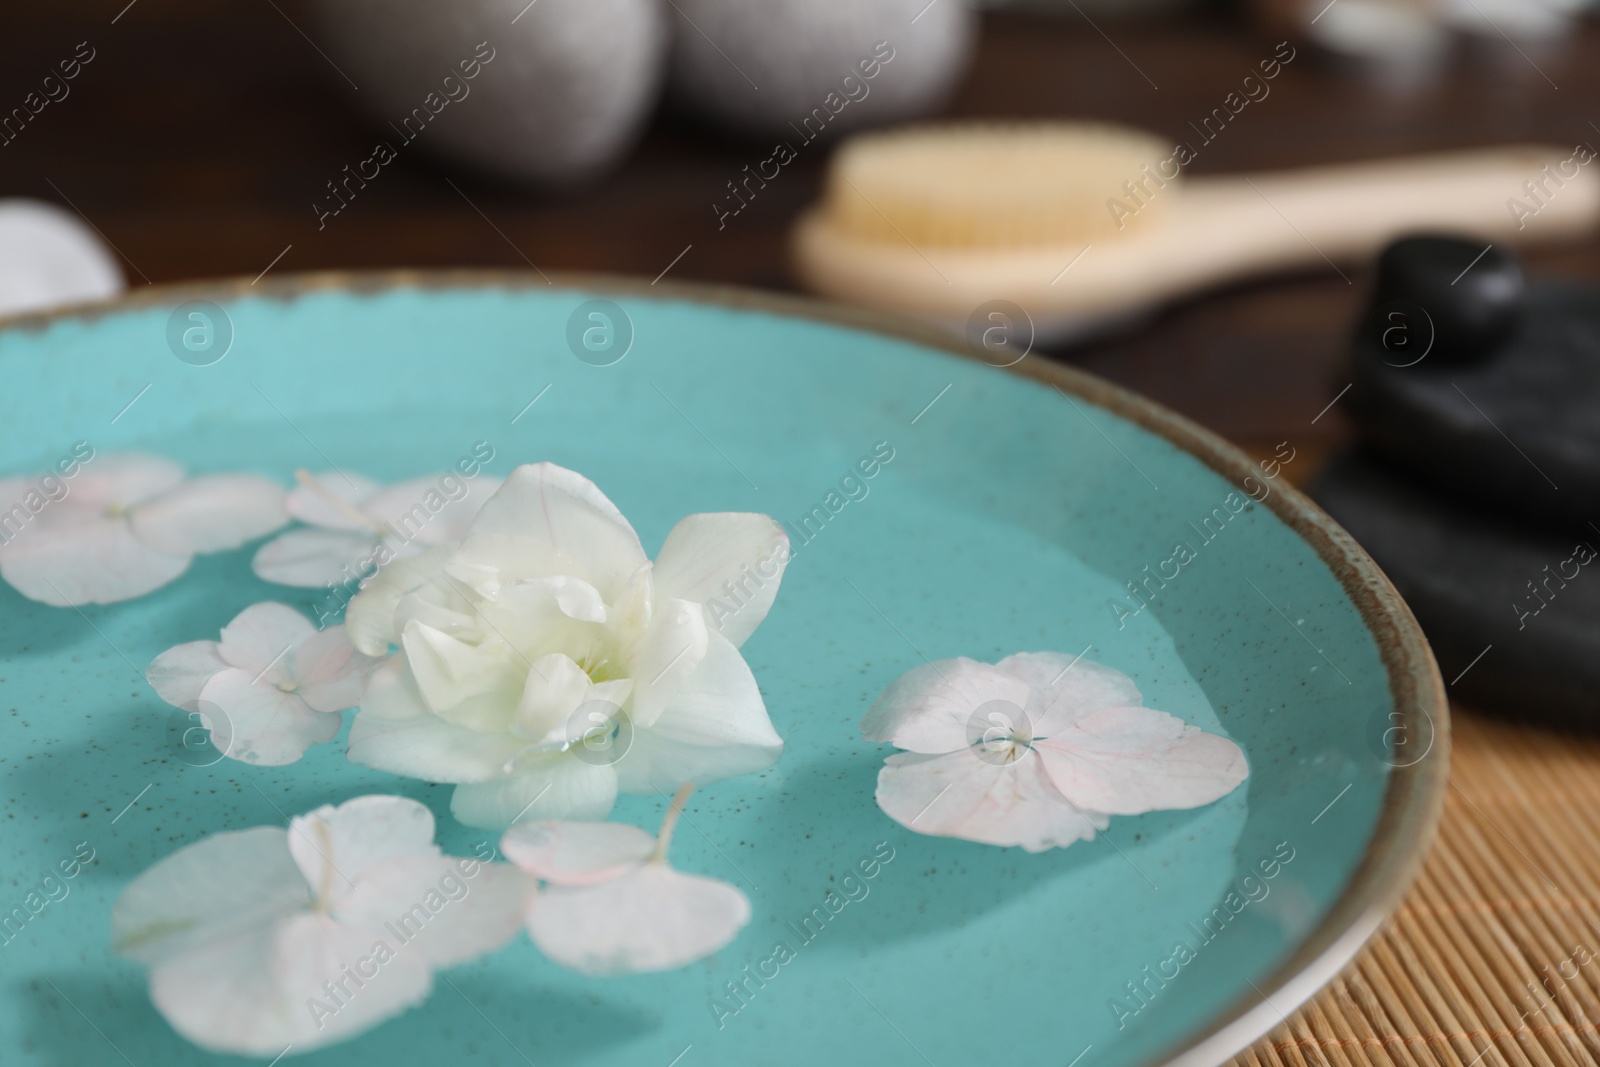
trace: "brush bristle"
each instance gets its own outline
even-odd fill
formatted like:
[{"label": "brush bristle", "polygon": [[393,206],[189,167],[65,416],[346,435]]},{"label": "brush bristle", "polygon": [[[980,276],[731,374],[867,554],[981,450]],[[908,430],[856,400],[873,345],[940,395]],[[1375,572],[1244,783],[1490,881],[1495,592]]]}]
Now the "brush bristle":
[{"label": "brush bristle", "polygon": [[[824,212],[830,226],[842,235],[862,240],[977,249],[1095,242],[1112,239],[1151,224],[1171,197],[1174,178],[1159,174],[1158,166],[1174,154],[1171,144],[1142,131],[1103,123],[940,124],[856,136],[841,146],[833,160],[825,188]],[[1138,199],[1130,199],[1125,181],[1140,189]],[[1112,199],[1120,201],[1124,210],[1115,210]]]}]

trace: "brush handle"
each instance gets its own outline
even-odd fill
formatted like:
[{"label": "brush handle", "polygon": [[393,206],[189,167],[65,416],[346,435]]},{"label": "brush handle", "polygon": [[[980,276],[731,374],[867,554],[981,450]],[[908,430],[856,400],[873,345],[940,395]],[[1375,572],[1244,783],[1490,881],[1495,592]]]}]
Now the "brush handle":
[{"label": "brush handle", "polygon": [[1173,252],[1196,241],[1206,252],[1183,257],[1191,261],[1175,273],[1184,282],[1221,280],[1249,273],[1328,261],[1336,263],[1368,257],[1401,233],[1429,230],[1481,236],[1486,242],[1547,240],[1574,236],[1591,228],[1600,216],[1600,164],[1590,152],[1528,146],[1250,175],[1197,179],[1188,183],[1158,226]]}]

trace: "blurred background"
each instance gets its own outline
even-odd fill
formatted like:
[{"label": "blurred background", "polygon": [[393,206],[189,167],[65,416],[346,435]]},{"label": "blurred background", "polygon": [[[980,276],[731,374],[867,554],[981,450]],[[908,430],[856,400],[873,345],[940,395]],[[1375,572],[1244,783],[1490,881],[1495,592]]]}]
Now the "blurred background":
[{"label": "blurred background", "polygon": [[[1200,153],[1188,170],[1195,176],[1520,141],[1600,143],[1600,28],[1554,0],[1442,0],[1436,4],[1339,0],[1311,25],[1328,1],[1032,0],[970,12],[961,0],[936,0],[913,26],[905,23],[927,0],[721,0],[539,0],[510,22],[527,1],[267,0],[221,5],[185,0],[98,0],[74,5],[6,4],[0,14],[0,110],[25,109],[32,93],[49,101],[37,113],[2,128],[0,194],[58,205],[102,236],[128,285],[273,272],[464,266],[620,273],[790,290],[789,226],[818,197],[831,143],[808,144],[735,216],[719,220],[731,182],[772,154],[761,106],[780,128],[812,104],[780,97],[779,81],[829,87],[881,38],[900,45],[860,108],[892,103],[884,121],[931,117],[1093,117],[1180,139],[1287,38],[1300,50],[1262,101]],[[1139,331],[1060,352],[1061,357],[1153,397],[1265,456],[1292,425],[1301,453],[1330,450],[1346,431],[1338,408],[1309,424],[1333,396],[1370,263],[1324,267],[1213,291],[1167,309]],[[393,128],[483,40],[496,56],[411,146]],[[1537,253],[1533,268],[1593,276],[1600,268],[1593,241]],[[382,139],[399,150],[341,209],[329,187],[370,159]],[[94,55],[61,90],[44,84],[81,50]],[[481,161],[502,151],[522,161],[493,172]],[[784,12],[794,28],[767,32]]]}]

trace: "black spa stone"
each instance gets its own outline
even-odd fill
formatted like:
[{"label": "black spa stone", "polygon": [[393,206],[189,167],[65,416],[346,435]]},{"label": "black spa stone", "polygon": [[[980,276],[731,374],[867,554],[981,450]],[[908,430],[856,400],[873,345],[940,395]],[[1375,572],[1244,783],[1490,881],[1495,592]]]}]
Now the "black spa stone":
[{"label": "black spa stone", "polygon": [[1350,454],[1334,460],[1312,486],[1312,495],[1377,561],[1414,612],[1432,645],[1452,698],[1477,707],[1566,724],[1600,728],[1600,528],[1581,521],[1534,531],[1442,498],[1372,455]]},{"label": "black spa stone", "polygon": [[1348,410],[1366,445],[1425,481],[1486,508],[1529,521],[1600,519],[1600,286],[1564,281],[1523,281],[1515,260],[1496,247],[1484,253],[1485,242],[1415,237],[1391,245],[1380,263],[1379,282],[1354,341]]}]

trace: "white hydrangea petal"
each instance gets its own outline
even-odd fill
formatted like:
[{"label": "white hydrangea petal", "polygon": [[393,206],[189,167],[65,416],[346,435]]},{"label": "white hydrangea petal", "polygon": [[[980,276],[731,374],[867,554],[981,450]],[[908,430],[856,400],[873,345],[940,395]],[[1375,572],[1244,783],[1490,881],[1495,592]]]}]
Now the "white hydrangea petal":
[{"label": "white hydrangea petal", "polygon": [[215,835],[177,850],[134,878],[119,895],[111,911],[112,950],[149,966],[200,942],[268,920],[285,916],[310,904],[311,891],[288,849],[285,828],[265,826]]},{"label": "white hydrangea petal", "polygon": [[307,1051],[357,1034],[423,1000],[431,988],[431,967],[453,965],[504,945],[515,936],[536,881],[514,867],[444,857],[433,842],[433,819],[426,807],[402,796],[366,796],[300,816],[285,830],[273,827],[219,835],[179,851],[134,880],[112,909],[116,950],[151,966],[150,989],[154,1004],[180,1034],[209,1051],[279,1057],[289,1045]]},{"label": "white hydrangea petal", "polygon": [[653,563],[646,561],[631,575],[621,591],[608,607],[608,625],[616,639],[626,645],[637,639],[644,631],[653,615],[657,599],[654,592]]},{"label": "white hydrangea petal", "polygon": [[376,660],[356,652],[351,645],[344,627],[338,624],[309,636],[291,651],[291,669],[297,692],[314,711],[337,712],[357,705],[365,688],[367,672],[375,665]]},{"label": "white hydrangea petal", "polygon": [[578,570],[566,572],[594,584],[609,601],[646,558],[636,533],[614,504],[588,478],[549,462],[518,466],[480,511],[471,528],[473,537],[483,534],[498,534],[544,542],[577,562]]},{"label": "white hydrangea petal", "polygon": [[[431,975],[422,957],[399,950],[384,964],[368,963],[377,973],[358,988],[345,971],[370,959],[383,931],[344,928],[322,914],[305,912],[277,923],[267,923],[196,947],[153,968],[150,978],[151,999],[173,1027],[191,1042],[209,1051],[272,1058],[292,1044],[296,1052],[309,1051],[353,1037],[423,1001],[431,989]],[[351,990],[349,996],[329,997],[325,982]]]},{"label": "white hydrangea petal", "polygon": [[658,597],[677,598],[705,606],[707,624],[737,648],[743,644],[765,618],[776,596],[788,558],[789,538],[782,525],[768,515],[753,513],[701,513],[684,517],[671,530],[655,561],[654,582]]},{"label": "white hydrangea petal", "polygon": [[332,583],[336,585],[358,582],[363,574],[363,564],[368,572],[381,543],[375,536],[360,532],[311,528],[288,530],[261,546],[252,558],[252,571],[262,580],[299,588],[320,588]]},{"label": "white hydrangea petal", "polygon": [[441,854],[434,842],[435,819],[427,806],[403,796],[364,795],[337,805],[325,805],[291,820],[288,837],[289,852],[318,899],[328,905],[338,902],[375,868],[394,861],[432,861]]},{"label": "white hydrangea petal", "polygon": [[[24,506],[28,493],[37,491],[37,475],[28,477],[10,477],[0,478],[0,517],[4,517],[15,506]],[[4,532],[9,536],[13,531],[5,527]]]},{"label": "white hydrangea petal", "polygon": [[402,657],[394,655],[377,668],[369,678],[358,713],[351,727],[347,756],[352,762],[397,774],[439,782],[481,782],[505,776],[507,765],[526,749],[527,743],[508,734],[483,734],[440,719],[426,708]]},{"label": "white hydrangea petal", "polygon": [[539,584],[548,586],[557,607],[567,617],[580,622],[603,623],[607,620],[606,604],[596,588],[588,582],[568,576],[559,576],[554,578],[540,580]]},{"label": "white hydrangea petal", "polygon": [[445,722],[487,735],[514,737],[511,730],[516,714],[518,693],[509,685],[501,689],[491,689],[483,693],[468,697],[452,707],[435,711],[435,715]]},{"label": "white hydrangea petal", "polygon": [[416,621],[437,631],[463,640],[481,641],[493,631],[485,625],[481,616],[465,598],[444,586],[427,585],[402,597],[396,605],[394,614],[395,634],[402,634],[409,622]]},{"label": "white hydrangea petal", "polygon": [[312,710],[298,694],[284,691],[264,678],[254,679],[250,671],[232,668],[214,676],[201,690],[199,710],[205,725],[210,728],[212,744],[228,758],[263,766],[283,766],[299,760],[311,745],[332,740],[340,730],[341,716]]},{"label": "white hydrangea petal", "polygon": [[492,598],[498,596],[504,587],[559,578],[571,578],[581,573],[584,565],[555,546],[533,537],[499,532],[469,532],[449,560],[448,573],[452,583],[482,597]]},{"label": "white hydrangea petal", "polygon": [[588,674],[566,654],[552,653],[533,661],[527,675],[520,702],[510,730],[518,736],[535,741],[544,739],[553,732],[563,734],[570,717],[588,697],[593,684]]},{"label": "white hydrangea petal", "polygon": [[1073,806],[1056,788],[1039,759],[1032,752],[1011,763],[990,763],[969,750],[943,755],[904,752],[888,757],[879,774],[875,798],[883,811],[902,826],[921,834],[959,838],[999,846],[1017,846],[1035,852],[1093,838],[1096,829],[1104,829],[1110,821],[1106,815]]},{"label": "white hydrangea petal", "polygon": [[640,828],[623,823],[549,820],[534,822],[521,822],[511,827],[501,840],[500,849],[507,859],[529,874],[549,883],[566,886],[587,886],[610,880],[647,860],[656,847],[656,837]]},{"label": "white hydrangea petal", "polygon": [[521,928],[536,881],[514,866],[448,856],[424,857],[405,856],[379,863],[357,878],[357,886],[342,896],[333,912],[339,923],[385,931],[409,953],[419,953],[432,968],[452,966],[506,946]]},{"label": "white hydrangea petal", "polygon": [[652,726],[699,668],[707,655],[709,640],[706,619],[698,604],[679,599],[670,599],[663,604],[633,650],[628,669],[635,682],[630,711],[634,725],[640,729]]},{"label": "white hydrangea petal", "polygon": [[450,967],[502,948],[511,942],[522,928],[535,891],[535,881],[509,864],[482,864],[477,875],[465,881],[469,888],[469,896],[436,914],[423,934],[410,942],[433,967]]},{"label": "white hydrangea petal", "polygon": [[587,887],[552,886],[543,891],[529,913],[528,930],[537,947],[554,961],[588,975],[638,974],[674,969],[711,955],[731,942],[751,917],[749,901],[738,888],[720,881],[678,872],[661,863],[648,863],[607,882]]},{"label": "white hydrangea petal", "polygon": [[261,477],[242,475],[209,475],[190,479],[130,509],[129,518],[135,537],[154,548],[171,554],[214,552],[233,549],[285,525],[290,520],[284,508],[285,489]]},{"label": "white hydrangea petal", "polygon": [[232,666],[254,672],[271,671],[267,676],[274,684],[286,676],[284,665],[292,649],[315,633],[316,629],[309,619],[290,606],[277,602],[267,601],[248,606],[223,628],[218,651],[220,656]]},{"label": "white hydrangea petal", "polygon": [[73,492],[72,483],[58,479],[60,487],[55,490],[57,498],[53,500],[40,485],[40,480],[52,474],[38,474],[27,477],[0,478],[0,548],[10,539],[26,531],[31,526],[48,526],[53,518],[57,521],[78,522],[84,516],[104,513],[105,506],[89,503]]},{"label": "white hydrangea petal", "polygon": [[427,705],[442,717],[465,724],[460,716],[447,714],[477,697],[508,691],[512,707],[531,665],[495,637],[479,644],[469,643],[413,620],[407,623],[401,637],[401,644],[419,691]]},{"label": "white hydrangea petal", "polygon": [[188,568],[192,554],[169,554],[150,547],[133,536],[127,520],[74,511],[70,522],[58,515],[46,528],[42,520],[52,514],[48,509],[40,515],[41,522],[0,548],[0,576],[28,598],[56,607],[116,603],[142,596],[175,580]]},{"label": "white hydrangea petal", "polygon": [[329,494],[359,511],[364,511],[363,504],[382,488],[375,480],[354,472],[333,470],[312,475],[322,493],[299,483],[288,492],[285,502],[287,513],[297,520],[312,526],[333,530],[370,532],[344,510],[334,506],[326,500],[324,494]]},{"label": "white hydrangea petal", "polygon": [[631,745],[615,764],[621,787],[624,792],[652,794],[668,792],[687,781],[703,784],[771,767],[781,754],[784,743],[773,728],[755,680],[739,651],[718,634],[710,633],[706,658],[652,727],[633,730]]},{"label": "white hydrangea petal", "polygon": [[996,669],[1013,674],[1028,683],[1033,692],[1033,701],[1028,708],[1035,736],[1047,736],[1068,728],[1081,717],[1100,708],[1140,707],[1144,700],[1132,678],[1118,670],[1082,657],[1052,652],[1025,652],[1008,656],[995,665]]},{"label": "white hydrangea petal", "polygon": [[570,654],[583,649],[598,649],[606,639],[606,607],[595,588],[582,580],[566,577],[521,580],[497,586],[492,594],[484,594],[474,610],[483,627],[519,650],[559,650]]},{"label": "white hydrangea petal", "polygon": [[156,496],[180,483],[184,477],[184,468],[171,460],[142,453],[129,453],[98,455],[82,467],[72,482],[71,499],[99,510],[113,506],[127,508]]},{"label": "white hydrangea petal", "polygon": [[371,656],[387,655],[390,645],[399,643],[401,627],[397,619],[397,608],[403,599],[427,586],[442,585],[446,566],[454,549],[442,545],[412,557],[394,561],[381,569],[350,602],[346,610],[345,624],[353,645],[358,651]]},{"label": "white hydrangea petal", "polygon": [[1008,671],[964,657],[922,664],[905,673],[888,686],[864,715],[860,729],[865,740],[887,742],[907,751],[934,754],[955,752],[967,748],[973,739],[968,735],[975,715],[989,722],[988,710],[996,711],[1004,718],[1022,719],[1029,702],[1030,688],[1026,682]]},{"label": "white hydrangea petal", "polygon": [[[477,514],[503,483],[503,479],[490,476],[467,479],[454,475],[434,475],[412,479],[374,492],[362,505],[362,510],[392,527],[404,542],[415,541],[424,545],[437,545],[463,539]],[[446,478],[455,478],[460,496],[453,501],[442,481]]]},{"label": "white hydrangea petal", "polygon": [[569,748],[582,746],[588,759],[613,762],[617,755],[612,746],[631,737],[633,727],[625,709],[634,686],[633,679],[622,678],[591,685],[581,702],[560,726],[542,739],[545,746],[557,743]]},{"label": "white hydrangea petal", "polygon": [[195,641],[176,646],[158,655],[147,668],[145,678],[162,700],[176,707],[191,711],[195,710],[203,687],[214,676],[231,668],[229,664],[220,657],[217,641]]},{"label": "white hydrangea petal", "polygon": [[377,490],[363,502],[361,510],[390,528],[392,537],[401,543],[419,542],[438,544],[454,539],[445,535],[429,541],[428,536],[436,523],[441,521],[450,503],[448,498],[439,485],[439,475],[411,479]]},{"label": "white hydrangea petal", "polygon": [[519,762],[517,775],[490,781],[458,785],[452,797],[451,810],[457,820],[469,826],[502,831],[515,822],[546,819],[605,819],[610,813],[617,797],[617,776],[612,766],[601,763],[589,763],[565,753],[533,753]]},{"label": "white hydrangea petal", "polygon": [[1079,806],[1111,814],[1132,815],[1154,810],[1187,809],[1213,802],[1236,788],[1249,774],[1243,750],[1231,740],[1199,729],[1166,712],[1136,707],[1105,708],[1080,718],[1073,728],[1035,744],[1055,788]]}]

